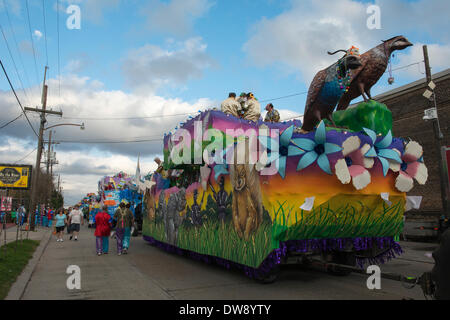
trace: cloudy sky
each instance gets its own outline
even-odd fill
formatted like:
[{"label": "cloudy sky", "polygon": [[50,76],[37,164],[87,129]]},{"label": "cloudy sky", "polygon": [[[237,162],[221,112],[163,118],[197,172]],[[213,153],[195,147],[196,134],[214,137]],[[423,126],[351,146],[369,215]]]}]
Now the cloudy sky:
[{"label": "cloudy sky", "polygon": [[[112,175],[122,170],[131,174],[135,172],[137,157],[141,155],[141,171],[145,173],[155,169],[152,159],[162,153],[162,136],[183,121],[189,113],[219,105],[229,92],[253,91],[259,100],[272,100],[284,119],[302,114],[309,84],[315,73],[333,63],[336,57],[329,57],[325,52],[357,46],[363,52],[396,35],[405,35],[416,46],[396,53],[392,60],[394,70],[395,84],[389,87],[386,74],[372,92],[377,94],[425,77],[422,61],[422,44],[428,44],[433,73],[449,68],[450,54],[450,40],[448,16],[450,2],[446,0],[381,0],[377,1],[329,0],[103,0],[0,0],[0,23],[2,30],[0,42],[0,57],[23,105],[33,107],[40,106],[40,94],[44,68],[48,61],[49,108],[63,111],[63,118],[48,116],[48,126],[60,123],[85,123],[86,130],[68,126],[54,128],[53,137],[61,143],[55,146],[59,163],[53,171],[61,176],[67,204],[72,204],[89,192],[95,192],[98,180],[105,175]],[[25,118],[21,118],[0,130],[0,163],[34,164],[37,139]],[[21,111],[3,73],[0,77],[0,127],[19,116]],[[367,8],[375,3],[381,10],[381,29],[367,29]],[[72,15],[66,12],[70,5],[79,6],[81,15],[80,29],[69,29],[66,24]],[[36,131],[39,125],[38,115],[28,114]],[[408,68],[395,69],[412,64]]]}]

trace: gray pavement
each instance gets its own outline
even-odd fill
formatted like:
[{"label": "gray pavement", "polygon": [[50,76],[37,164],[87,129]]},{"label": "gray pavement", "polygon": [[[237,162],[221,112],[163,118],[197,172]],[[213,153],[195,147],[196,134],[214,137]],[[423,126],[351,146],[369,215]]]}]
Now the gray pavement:
[{"label": "gray pavement", "polygon": [[[52,231],[52,228],[37,227],[35,231],[31,231],[27,233],[27,231],[23,230],[19,230],[19,235],[18,233],[19,240],[22,239],[27,239],[27,234],[29,239],[34,240],[42,240],[47,234],[47,233]],[[17,229],[16,227],[13,227],[6,229],[6,241],[7,243],[14,242],[16,239]],[[5,230],[1,230],[0,237],[0,246],[4,246],[4,242]]]},{"label": "gray pavement", "polygon": [[[399,282],[382,279],[382,290],[371,291],[366,288],[367,275],[356,274],[342,277],[333,276],[318,269],[307,269],[296,266],[283,266],[278,281],[269,285],[262,285],[248,278],[238,270],[227,270],[218,266],[210,265],[163,251],[148,244],[140,237],[132,239],[129,254],[120,256],[115,253],[116,246],[114,240],[110,240],[110,254],[98,257],[95,253],[95,241],[93,230],[83,227],[78,242],[69,241],[66,235],[64,243],[56,242],[55,238],[51,239],[46,249],[42,255],[22,296],[23,299],[142,299],[228,299],[232,300],[247,299],[287,299],[306,300],[331,299],[424,299],[421,289],[417,287],[411,290],[405,289]],[[433,260],[424,254],[432,251],[437,244],[401,243],[406,251],[402,257],[381,267],[382,271],[402,273],[411,276],[418,276],[432,268]],[[81,269],[81,290],[68,290],[65,282],[69,276],[66,272],[68,265],[78,265]]]}]

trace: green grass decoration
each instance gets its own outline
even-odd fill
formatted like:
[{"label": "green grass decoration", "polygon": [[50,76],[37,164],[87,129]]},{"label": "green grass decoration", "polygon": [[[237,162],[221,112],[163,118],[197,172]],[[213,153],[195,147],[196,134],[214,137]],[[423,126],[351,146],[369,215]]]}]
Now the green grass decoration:
[{"label": "green grass decoration", "polygon": [[[386,105],[370,99],[368,102],[362,102],[355,107],[340,111],[335,111],[332,116],[334,121],[337,126],[344,127],[356,132],[363,131],[363,128],[367,128],[373,130],[378,134],[382,134],[384,136],[391,130],[392,133],[392,114]],[[326,125],[331,125],[330,121],[325,120]]]},{"label": "green grass decoration", "polygon": [[28,263],[28,262],[32,257],[34,252],[39,245],[39,241],[29,240],[24,240],[17,243],[17,250],[15,250],[16,246],[15,242],[8,243],[6,246],[7,252],[6,257],[5,254],[3,245],[0,249],[0,300],[4,300],[8,294],[9,290]]},{"label": "green grass decoration", "polygon": [[[403,222],[404,200],[400,200],[389,207],[384,203],[374,211],[366,206],[363,201],[347,201],[346,196],[338,196],[325,203],[309,212],[299,209],[285,201],[277,201],[277,205],[272,208],[272,219],[265,210],[262,224],[249,241],[239,238],[234,228],[231,217],[231,208],[228,208],[225,223],[220,222],[217,216],[217,206],[209,194],[206,207],[202,213],[204,221],[203,226],[193,226],[188,219],[179,227],[177,247],[206,255],[215,256],[231,261],[257,268],[272,250],[279,247],[280,242],[291,240],[352,238],[361,237],[377,237],[394,236],[400,234],[403,228]],[[164,227],[164,223],[161,218],[150,222],[146,217],[143,227],[143,234],[150,236],[161,242],[166,242]],[[292,216],[294,221],[290,226],[288,222]]]}]

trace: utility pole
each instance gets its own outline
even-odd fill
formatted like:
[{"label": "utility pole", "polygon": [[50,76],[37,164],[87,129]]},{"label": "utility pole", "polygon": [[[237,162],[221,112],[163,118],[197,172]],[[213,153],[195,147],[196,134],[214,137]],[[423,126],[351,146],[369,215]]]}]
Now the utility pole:
[{"label": "utility pole", "polygon": [[41,120],[38,140],[37,157],[36,156],[35,172],[33,176],[31,195],[30,205],[29,212],[29,230],[34,231],[35,225],[35,209],[37,202],[36,198],[37,192],[37,187],[39,179],[40,172],[40,168],[43,146],[43,142],[44,128],[46,121],[46,113],[52,114],[56,114],[62,116],[62,112],[48,111],[46,110],[47,106],[47,99],[48,87],[46,84],[46,75],[48,67],[45,67],[44,78],[42,96],[42,109],[24,108],[28,111],[39,112]]},{"label": "utility pole", "polygon": [[[52,183],[53,181],[53,165],[56,164],[56,156],[54,160],[53,158],[50,163],[50,174],[52,178]],[[54,150],[53,145],[52,144],[51,150],[52,154],[53,157],[55,154],[53,150]]]},{"label": "utility pole", "polygon": [[[442,213],[446,216],[448,216],[448,210],[445,180],[446,179],[442,156],[442,142],[443,136],[440,127],[435,93],[433,89],[434,106],[432,100],[428,99],[428,108],[435,108],[436,112],[436,116],[431,120],[433,124],[433,128],[435,136],[436,146],[436,151],[438,159],[439,173],[441,192],[442,207],[443,211]],[[431,70],[428,53],[427,46],[423,44],[423,50],[425,67],[426,75],[426,85],[428,86],[432,80]]]},{"label": "utility pole", "polygon": [[52,136],[52,130],[50,130],[49,135],[48,147],[47,156],[47,162],[46,173],[49,174],[50,164],[50,163],[52,160],[51,154]]}]

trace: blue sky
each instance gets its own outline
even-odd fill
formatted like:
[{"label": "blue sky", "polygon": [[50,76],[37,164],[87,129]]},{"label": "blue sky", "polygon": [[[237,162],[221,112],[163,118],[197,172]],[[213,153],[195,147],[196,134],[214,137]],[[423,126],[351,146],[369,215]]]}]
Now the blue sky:
[{"label": "blue sky", "polygon": [[[26,0],[0,0],[0,21],[24,85],[24,94],[4,39],[0,38],[0,57],[24,105],[40,106],[40,87],[46,62],[45,35],[47,39],[49,74],[49,106],[63,110],[65,117],[130,117],[193,112],[210,105],[217,105],[231,92],[252,91],[261,100],[306,92],[315,73],[333,63],[338,58],[327,56],[326,50],[348,49],[353,44],[363,52],[379,44],[384,39],[403,34],[416,46],[396,53],[392,60],[393,69],[422,61],[422,44],[428,44],[433,73],[449,68],[450,42],[448,16],[450,2],[445,0],[388,0],[368,1],[346,0],[258,0],[150,0],[59,0],[61,89],[59,94],[56,0],[28,0],[33,41],[37,57],[37,74],[35,68],[27,17]],[[161,153],[161,142],[149,142],[144,144],[103,145],[70,143],[57,146],[59,164],[55,170],[65,176],[67,195],[72,201],[94,188],[99,177],[122,170],[133,173],[137,155],[141,154],[143,171],[154,169],[153,157]],[[182,121],[183,116],[133,121],[96,121],[85,119],[86,131],[63,127],[56,130],[55,137],[62,140],[117,139],[160,136]],[[20,119],[0,131],[2,162],[13,162],[33,151],[36,145],[35,136],[24,120]],[[423,64],[417,64],[394,72],[395,84],[389,87],[386,74],[373,89],[372,94],[384,92],[423,77]],[[19,115],[20,111],[5,79],[0,76],[1,125]],[[283,118],[302,115],[307,94],[300,94],[290,98],[273,101]],[[81,30],[70,30],[65,26],[68,15],[65,11],[70,4],[79,6],[81,13]],[[381,16],[381,30],[369,30],[366,25],[368,5],[379,5]],[[50,117],[48,123],[53,124],[78,120]],[[29,116],[37,129],[39,119],[34,115]],[[34,153],[23,161],[33,163]],[[43,2],[45,6],[46,29],[43,18]],[[8,21],[5,8],[10,14],[11,26]],[[13,31],[18,45],[14,42]]]},{"label": "blue sky", "polygon": [[[133,92],[133,87],[127,84],[121,66],[128,53],[143,46],[151,44],[168,50],[176,48],[174,43],[193,38],[201,38],[200,43],[207,46],[204,52],[212,61],[207,67],[201,68],[199,75],[194,75],[184,82],[158,88],[154,93],[167,98],[180,98],[185,101],[192,102],[205,97],[218,102],[230,91],[252,91],[262,100],[307,91],[309,83],[295,67],[278,59],[270,63],[259,64],[254,62],[244,48],[262,20],[271,21],[281,14],[291,11],[297,1],[277,1],[273,0],[247,1],[190,1],[204,7],[198,15],[186,13],[188,30],[182,33],[150,27],[149,15],[152,11],[152,6],[158,8],[157,3],[167,4],[171,1],[117,1],[98,1],[98,5],[88,4],[95,1],[60,0],[61,11],[67,7],[69,3],[77,4],[81,9],[81,30],[68,30],[64,24],[69,15],[64,12],[60,12],[60,37],[61,67],[63,75],[72,72],[80,76],[86,76],[102,82],[105,90],[122,90],[126,92]],[[57,77],[56,0],[45,0],[46,12],[48,55],[50,69],[49,77]],[[419,32],[420,28],[408,28],[397,22],[395,30],[372,30],[373,39],[381,39],[398,34],[405,34],[412,42],[446,44],[445,39],[427,32]],[[8,6],[14,29],[20,47],[29,45],[29,37],[24,0],[4,0]],[[32,30],[44,31],[41,0],[29,0]],[[277,101],[279,108],[302,112],[305,95]],[[39,81],[41,81],[45,59],[45,45],[44,36],[38,39],[34,36],[38,60]],[[36,85],[36,75],[32,56],[23,48],[21,53],[32,85]],[[417,67],[416,75],[399,71],[396,75],[398,86],[421,76]],[[20,87],[12,68],[12,64],[3,42],[0,53],[18,87]],[[3,7],[2,24],[14,53],[15,47]],[[399,7],[426,1],[398,1]],[[8,90],[7,84],[2,78],[0,85],[3,90]],[[266,39],[268,47],[272,47],[273,38],[270,36]],[[393,63],[395,68],[401,59],[394,56]],[[388,1],[381,1],[382,25],[383,27],[383,5]],[[21,74],[26,86],[30,85],[21,70]],[[378,45],[378,41],[367,41],[367,45]],[[316,54],[327,58],[325,52],[316,52]],[[299,55],[299,63],[310,64],[309,60],[302,62]],[[369,1],[361,1],[367,5],[373,3]],[[264,51],[264,46],[260,46],[257,50]],[[343,43],[342,48],[346,47],[347,43]],[[21,68],[19,61],[15,63]],[[443,68],[439,65],[436,70]],[[337,48],[330,46],[330,50]],[[172,45],[167,41],[173,41]]]}]

